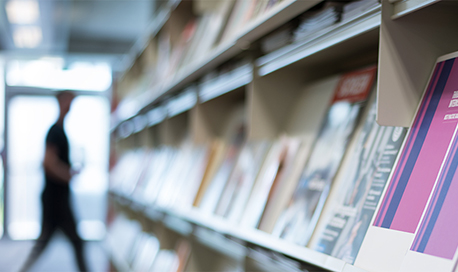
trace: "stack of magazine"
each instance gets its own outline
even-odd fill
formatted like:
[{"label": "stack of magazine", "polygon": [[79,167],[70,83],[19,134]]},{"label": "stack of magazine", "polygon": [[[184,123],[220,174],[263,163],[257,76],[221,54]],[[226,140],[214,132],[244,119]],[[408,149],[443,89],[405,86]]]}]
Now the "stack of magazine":
[{"label": "stack of magazine", "polygon": [[353,20],[370,11],[380,7],[380,0],[364,0],[346,1],[324,1],[276,30],[266,36],[260,40],[260,45],[262,52],[266,56],[263,61],[274,58],[296,49],[301,46],[312,43],[323,37]]},{"label": "stack of magazine", "polygon": [[342,15],[342,20],[343,22],[353,18],[363,13],[368,10],[377,6],[381,4],[379,0],[358,0],[360,1],[355,1],[344,5]]},{"label": "stack of magazine", "polygon": [[290,23],[288,23],[283,26],[272,33],[263,38],[260,42],[261,42],[261,48],[263,53],[266,54],[272,52],[285,46],[293,42],[293,40],[294,24]]},{"label": "stack of magazine", "polygon": [[300,19],[301,21],[298,27],[294,32],[294,42],[305,42],[314,38],[318,36],[323,33],[327,32],[327,29],[340,21],[341,17],[342,8],[342,4],[338,2],[325,2],[322,7],[318,8],[315,10],[306,12]]}]

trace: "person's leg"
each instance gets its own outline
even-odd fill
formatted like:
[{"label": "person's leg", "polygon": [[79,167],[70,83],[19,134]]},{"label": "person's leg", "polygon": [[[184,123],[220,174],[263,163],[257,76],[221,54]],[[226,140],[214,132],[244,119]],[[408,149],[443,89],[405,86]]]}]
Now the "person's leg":
[{"label": "person's leg", "polygon": [[63,220],[59,224],[61,228],[64,233],[69,239],[73,246],[76,259],[79,271],[88,271],[86,260],[84,254],[84,245],[83,241],[79,236],[77,232],[75,219],[74,218],[73,213],[68,202],[64,207],[63,214],[61,218]]},{"label": "person's leg", "polygon": [[41,232],[40,236],[35,243],[25,262],[22,267],[19,271],[24,272],[29,270],[32,266],[38,259],[44,251],[49,243],[51,239],[52,235],[56,229],[55,212],[52,207],[52,203],[42,197],[42,217]]}]

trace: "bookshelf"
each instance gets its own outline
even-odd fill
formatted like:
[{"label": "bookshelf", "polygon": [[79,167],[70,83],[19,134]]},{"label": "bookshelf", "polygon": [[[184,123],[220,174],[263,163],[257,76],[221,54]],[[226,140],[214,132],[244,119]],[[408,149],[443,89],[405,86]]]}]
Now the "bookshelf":
[{"label": "bookshelf", "polygon": [[[113,133],[118,154],[144,148],[154,150],[167,146],[179,151],[186,139],[196,146],[206,145],[219,138],[228,143],[227,132],[232,113],[243,107],[247,141],[276,141],[283,136],[300,138],[308,152],[312,149],[341,74],[374,64],[378,65],[377,94],[377,122],[384,126],[409,127],[436,58],[458,49],[458,40],[454,28],[457,24],[458,3],[454,1],[420,0],[385,1],[364,10],[357,15],[335,24],[306,41],[293,41],[270,53],[263,53],[260,48],[263,38],[278,28],[295,20],[321,1],[290,1],[284,0],[247,23],[230,38],[216,45],[200,57],[179,67],[163,81],[140,92],[136,89],[121,102],[121,107],[114,114]],[[158,237],[162,249],[173,250],[179,240],[190,241],[192,250],[186,270],[241,271],[245,270],[274,271],[301,271],[305,269],[331,271],[358,272],[367,271],[342,260],[273,236],[269,232],[241,226],[224,217],[205,212],[198,207],[178,208],[170,204],[162,206],[149,203],[114,189],[109,198],[118,213],[128,215],[131,219],[142,223],[142,230]],[[157,43],[158,37],[166,29],[173,27],[178,34],[186,25],[185,20],[174,26],[174,18],[199,17],[186,7],[189,2],[169,4],[148,39],[151,44]],[[156,60],[157,56],[144,57],[144,50],[126,74],[127,81],[120,86],[135,85]],[[297,184],[293,183],[284,187],[282,194],[291,196]],[[121,260],[118,264],[119,270],[125,270],[128,262]],[[308,159],[305,155],[297,159],[302,168]],[[289,200],[285,198],[278,203],[279,209],[284,208]],[[119,110],[124,107],[131,109],[120,115]],[[140,51],[153,46],[142,46]]]},{"label": "bookshelf", "polygon": [[381,20],[381,6],[376,6],[349,20],[337,24],[321,35],[309,41],[294,43],[281,49],[261,57],[256,60],[256,66],[259,67],[258,75],[263,76],[279,69],[286,68],[291,65],[301,62],[311,65],[323,62],[327,60],[334,60],[343,56],[363,52],[375,47],[378,42],[378,31]]},{"label": "bookshelf", "polygon": [[[172,236],[191,237],[188,239],[194,239],[206,247],[218,252],[222,259],[227,259],[241,263],[244,258],[250,258],[250,254],[247,253],[253,246],[267,249],[288,256],[294,260],[306,263],[311,268],[328,271],[360,272],[364,271],[333,257],[317,252],[305,247],[294,245],[277,238],[272,237],[264,232],[255,230],[250,230],[242,229],[236,226],[228,224],[224,218],[207,217],[203,216],[198,210],[189,210],[185,212],[172,209],[166,209],[159,207],[143,207],[139,209],[135,200],[127,199],[122,195],[110,195],[117,205],[122,206],[121,210],[131,218],[142,221],[146,225],[154,228],[160,228],[170,233],[164,237]],[[167,242],[165,248],[169,248],[172,242]],[[155,233],[162,233],[156,229],[155,229]],[[252,259],[259,260],[259,257],[255,258],[251,256]],[[188,231],[190,227],[193,231]],[[182,230],[187,228],[187,232]],[[258,270],[261,271],[270,271],[268,270]]]},{"label": "bookshelf", "polygon": [[[151,104],[155,104],[158,100],[162,99],[167,95],[181,90],[188,84],[196,80],[210,70],[215,68],[223,63],[239,54],[253,42],[264,35],[268,33],[292,18],[305,11],[322,0],[298,1],[300,0],[286,0],[281,2],[242,29],[234,38],[219,45],[205,55],[203,59],[190,63],[175,75],[174,79],[155,87],[153,90],[148,90],[149,94],[139,98],[143,101],[135,105],[127,114],[121,114],[120,118],[118,113],[112,117],[117,120],[114,126],[125,119],[128,119],[143,109]],[[162,12],[160,18],[162,18],[151,33],[153,35],[157,34],[172,16],[175,11],[177,5],[182,4],[179,1],[178,4],[174,3],[166,6]]]}]

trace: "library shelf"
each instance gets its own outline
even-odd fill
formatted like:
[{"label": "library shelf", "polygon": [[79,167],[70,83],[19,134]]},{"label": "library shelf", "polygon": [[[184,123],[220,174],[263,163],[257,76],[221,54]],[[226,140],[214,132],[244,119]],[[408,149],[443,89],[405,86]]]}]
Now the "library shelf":
[{"label": "library shelf", "polygon": [[202,213],[199,209],[195,208],[180,210],[173,208],[160,207],[142,204],[129,197],[112,191],[110,194],[111,199],[118,204],[130,210],[140,216],[156,222],[162,222],[166,227],[179,234],[186,237],[191,235],[195,237],[200,241],[213,249],[230,256],[240,258],[240,256],[248,245],[254,245],[283,255],[308,265],[324,270],[331,271],[354,272],[361,272],[365,271],[341,260],[305,247],[297,245],[273,236],[257,229],[245,229],[235,225],[224,218],[209,214]]}]

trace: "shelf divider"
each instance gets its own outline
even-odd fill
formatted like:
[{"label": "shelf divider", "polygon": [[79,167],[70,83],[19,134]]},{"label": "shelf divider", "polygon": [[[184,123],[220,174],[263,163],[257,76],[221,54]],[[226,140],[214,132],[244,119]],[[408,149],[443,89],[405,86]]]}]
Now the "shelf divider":
[{"label": "shelf divider", "polygon": [[380,34],[378,97],[378,113],[377,120],[380,125],[409,127],[421,97],[437,58],[441,56],[458,50],[458,35],[456,35],[456,27],[458,23],[458,3],[454,1],[441,1],[395,20],[392,20],[394,6],[387,0],[382,0],[382,22]]}]

